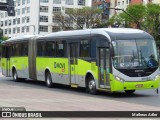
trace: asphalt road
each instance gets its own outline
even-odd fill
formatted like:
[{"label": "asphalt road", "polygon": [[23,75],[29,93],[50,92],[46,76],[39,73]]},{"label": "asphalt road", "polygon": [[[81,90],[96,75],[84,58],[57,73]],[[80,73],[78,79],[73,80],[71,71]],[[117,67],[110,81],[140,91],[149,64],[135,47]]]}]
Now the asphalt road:
[{"label": "asphalt road", "polygon": [[[6,87],[8,86],[12,87],[12,85],[14,90],[14,87],[20,89],[27,89],[38,90],[50,92],[54,92],[72,95],[76,95],[83,96],[87,98],[87,96],[89,96],[96,100],[96,98],[102,99],[105,100],[113,100],[119,102],[131,103],[132,104],[134,103],[138,105],[147,105],[151,106],[158,107],[160,108],[160,93],[158,94],[154,91],[156,90],[145,90],[137,91],[132,95],[128,95],[123,92],[113,93],[101,92],[100,91],[98,95],[89,95],[89,94],[85,92],[85,89],[79,88],[80,89],[71,88],[67,86],[60,85],[56,85],[56,88],[48,88],[46,87],[44,82],[34,81],[30,80],[26,80],[23,82],[16,82],[11,79],[13,78],[1,77],[0,78],[0,86],[2,89],[5,85]],[[11,92],[13,90],[10,88],[4,88],[6,89],[10,89]],[[15,93],[15,95],[18,94],[20,93]],[[40,92],[39,95],[41,94]],[[20,90],[19,92],[21,92]],[[3,94],[2,92],[1,94]],[[33,88],[35,89],[32,89]]]},{"label": "asphalt road", "polygon": [[[56,85],[56,87],[54,88],[47,88],[44,82],[35,81],[31,80],[26,80],[22,82],[16,82],[11,79],[13,78],[9,78],[2,76],[0,73],[0,107],[25,107],[27,111],[159,111],[160,109],[160,94],[157,94],[154,90],[150,90],[136,91],[135,94],[131,95],[127,95],[123,92],[115,93],[113,94],[105,92],[101,92],[100,91],[98,95],[91,95],[85,92],[85,89],[79,88],[80,89],[71,88],[68,86],[60,85]],[[100,119],[103,120],[130,120],[131,118],[102,118]],[[55,118],[55,120],[82,120],[81,118]],[[99,120],[100,118],[83,118],[83,120],[86,120],[90,119],[95,120]],[[146,120],[146,118],[132,118],[133,120]],[[147,118],[147,120],[153,120],[153,118]],[[158,120],[160,118],[154,118],[154,120]],[[32,120],[32,118],[27,119],[25,120]]]}]

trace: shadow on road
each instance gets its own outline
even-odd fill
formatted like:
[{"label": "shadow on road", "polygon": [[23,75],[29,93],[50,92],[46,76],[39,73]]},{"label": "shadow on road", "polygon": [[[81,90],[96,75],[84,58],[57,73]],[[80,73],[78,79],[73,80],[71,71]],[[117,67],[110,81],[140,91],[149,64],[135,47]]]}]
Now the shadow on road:
[{"label": "shadow on road", "polygon": [[[79,94],[84,96],[97,97],[108,97],[113,99],[114,98],[128,98],[143,97],[151,97],[152,95],[150,94],[143,94],[143,92],[141,93],[137,92],[139,93],[135,92],[134,94],[129,94],[131,95],[124,93],[126,92],[121,91],[123,92],[117,92],[109,93],[111,92],[98,91],[98,95],[92,95],[85,93],[87,94],[83,94],[87,91],[86,90],[85,88],[71,88],[70,86],[58,84],[54,84],[54,88],[47,88],[45,84],[45,82],[34,80],[25,80],[21,82],[16,82],[12,80],[8,80],[6,81],[14,82],[14,85],[18,86],[22,86],[22,83],[24,87],[31,88],[43,89],[53,91],[51,90],[58,92],[68,93],[75,94]],[[154,95],[156,94],[152,94]]]}]

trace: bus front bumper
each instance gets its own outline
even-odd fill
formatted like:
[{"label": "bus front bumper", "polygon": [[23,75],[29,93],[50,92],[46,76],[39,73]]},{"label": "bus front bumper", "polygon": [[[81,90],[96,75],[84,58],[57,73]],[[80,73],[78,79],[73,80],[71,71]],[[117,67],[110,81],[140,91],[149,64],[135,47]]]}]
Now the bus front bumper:
[{"label": "bus front bumper", "polygon": [[159,87],[160,83],[160,76],[158,77],[154,80],[142,81],[142,82],[140,81],[136,82],[138,81],[134,82],[135,81],[129,82],[125,82],[125,81],[123,82],[119,81],[115,79],[114,78],[111,82],[111,90],[112,92],[116,91],[129,90],[137,90],[152,89],[157,89]]}]

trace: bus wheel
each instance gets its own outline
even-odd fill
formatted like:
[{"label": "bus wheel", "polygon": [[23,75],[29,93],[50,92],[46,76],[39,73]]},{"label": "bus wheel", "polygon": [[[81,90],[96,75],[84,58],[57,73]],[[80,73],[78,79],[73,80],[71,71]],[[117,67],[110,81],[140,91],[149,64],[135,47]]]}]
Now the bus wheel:
[{"label": "bus wheel", "polygon": [[48,72],[47,71],[46,78],[46,83],[47,87],[52,88],[53,86],[51,74]]},{"label": "bus wheel", "polygon": [[17,71],[14,69],[12,73],[13,79],[17,82],[21,81],[20,80],[18,77]]},{"label": "bus wheel", "polygon": [[89,93],[94,95],[97,94],[96,85],[96,83],[93,77],[91,76],[90,76],[87,83],[87,90]]},{"label": "bus wheel", "polygon": [[133,94],[135,91],[136,90],[125,90],[126,94]]}]

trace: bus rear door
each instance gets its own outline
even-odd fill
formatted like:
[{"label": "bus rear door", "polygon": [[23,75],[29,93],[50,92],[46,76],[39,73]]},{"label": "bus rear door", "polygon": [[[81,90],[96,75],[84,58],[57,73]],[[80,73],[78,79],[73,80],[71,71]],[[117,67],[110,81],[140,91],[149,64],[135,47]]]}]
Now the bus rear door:
[{"label": "bus rear door", "polygon": [[2,62],[2,74],[6,76],[11,76],[10,69],[10,55],[11,49],[10,51],[11,47],[12,46],[6,45],[3,47],[3,50],[4,54],[3,52],[4,56],[3,55],[4,58]]},{"label": "bus rear door", "polygon": [[78,43],[71,43],[68,45],[70,45],[69,49],[70,48],[69,52],[70,50],[70,75],[71,87],[77,87],[78,81]]},{"label": "bus rear door", "polygon": [[103,48],[98,48],[99,60],[99,81],[100,79],[99,83],[100,87],[99,85],[100,88],[110,89],[110,80],[109,76],[110,72],[110,49],[105,47]]}]

